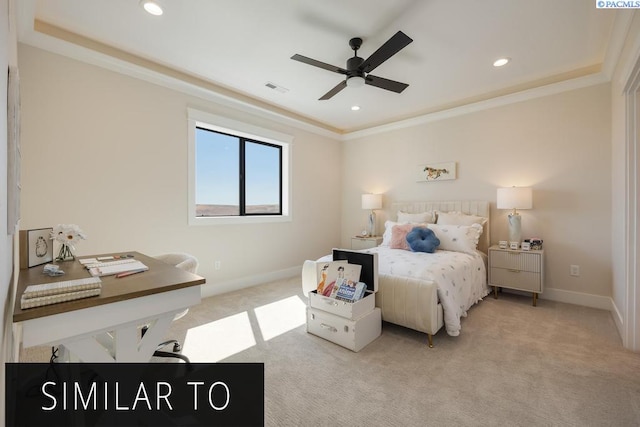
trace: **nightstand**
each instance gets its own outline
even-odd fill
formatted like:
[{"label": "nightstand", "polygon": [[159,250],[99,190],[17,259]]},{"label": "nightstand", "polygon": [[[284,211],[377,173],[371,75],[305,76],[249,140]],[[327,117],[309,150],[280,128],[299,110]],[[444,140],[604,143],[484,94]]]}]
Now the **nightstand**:
[{"label": "nightstand", "polygon": [[382,243],[382,236],[376,236],[362,237],[356,236],[351,238],[351,249],[355,250],[359,250],[372,248],[378,246]]},{"label": "nightstand", "polygon": [[489,285],[494,287],[494,298],[497,298],[498,288],[501,287],[529,292],[533,293],[533,306],[536,306],[538,294],[543,292],[544,280],[544,250],[533,250],[527,251],[507,249],[501,249],[497,246],[493,246],[489,248]]}]

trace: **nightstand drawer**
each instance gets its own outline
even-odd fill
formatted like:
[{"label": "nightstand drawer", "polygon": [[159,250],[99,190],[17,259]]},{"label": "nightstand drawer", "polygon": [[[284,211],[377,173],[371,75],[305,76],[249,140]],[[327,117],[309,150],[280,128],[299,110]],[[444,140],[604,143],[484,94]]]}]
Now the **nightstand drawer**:
[{"label": "nightstand drawer", "polygon": [[351,249],[356,250],[361,250],[373,248],[380,245],[382,242],[382,237],[370,236],[372,237],[353,237],[351,240]]},{"label": "nightstand drawer", "polygon": [[530,253],[519,251],[515,252],[503,251],[491,251],[491,266],[494,267],[512,270],[516,270],[537,273],[541,272],[541,255],[537,253]]},{"label": "nightstand drawer", "polygon": [[541,274],[522,270],[497,268],[493,267],[490,270],[490,285],[502,287],[519,289],[524,291],[539,292],[543,291],[542,290]]}]

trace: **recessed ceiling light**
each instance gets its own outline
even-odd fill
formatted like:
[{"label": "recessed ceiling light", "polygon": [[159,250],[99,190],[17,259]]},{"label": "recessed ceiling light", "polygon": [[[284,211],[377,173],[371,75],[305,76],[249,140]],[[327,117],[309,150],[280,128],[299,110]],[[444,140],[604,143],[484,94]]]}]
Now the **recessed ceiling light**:
[{"label": "recessed ceiling light", "polygon": [[351,109],[352,111],[356,111],[360,110],[360,106],[356,105],[352,106]]},{"label": "recessed ceiling light", "polygon": [[493,66],[496,67],[501,67],[505,65],[510,62],[510,58],[500,58],[495,61],[494,60]]},{"label": "recessed ceiling light", "polygon": [[152,0],[142,0],[140,3],[144,9],[144,10],[153,15],[158,16],[162,15],[163,14],[163,10],[160,5],[156,2]]}]

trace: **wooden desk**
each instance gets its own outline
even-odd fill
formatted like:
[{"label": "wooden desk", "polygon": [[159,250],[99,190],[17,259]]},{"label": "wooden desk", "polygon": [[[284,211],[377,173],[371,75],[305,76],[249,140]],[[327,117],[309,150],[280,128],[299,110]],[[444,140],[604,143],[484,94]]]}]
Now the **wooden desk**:
[{"label": "wooden desk", "polygon": [[[13,322],[22,325],[22,346],[53,345],[62,346],[63,358],[72,358],[87,362],[148,362],[158,343],[162,342],[175,314],[200,302],[200,285],[205,283],[205,279],[137,252],[122,252],[129,254],[149,267],[149,271],[118,279],[113,276],[103,276],[101,294],[94,297],[22,310],[20,306],[20,298],[27,285],[55,282],[90,277],[88,272],[77,260],[58,263],[66,275],[57,277],[50,277],[42,274],[43,266],[20,270]],[[149,325],[148,331],[141,337],[139,326]],[[97,256],[120,255],[116,254],[102,254]]]}]

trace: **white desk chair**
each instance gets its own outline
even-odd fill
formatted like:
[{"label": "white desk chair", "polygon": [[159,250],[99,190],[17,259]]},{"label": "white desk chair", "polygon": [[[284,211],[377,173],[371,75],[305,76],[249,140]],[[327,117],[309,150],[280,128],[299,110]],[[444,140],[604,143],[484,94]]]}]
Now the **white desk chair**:
[{"label": "white desk chair", "polygon": [[317,261],[307,260],[303,263],[302,272],[302,285],[303,293],[306,297],[312,291],[317,289],[318,284],[317,269]]},{"label": "white desk chair", "polygon": [[[167,254],[157,255],[154,258],[166,263],[194,274],[197,274],[197,270],[199,265],[198,260],[192,255],[184,253],[169,253]],[[173,339],[160,343],[154,353],[154,356],[161,357],[172,357],[181,359],[188,363],[190,362],[187,357],[179,353],[181,350],[181,345],[177,340]],[[187,314],[189,309],[187,308],[181,312],[177,313],[173,320],[178,320]],[[162,348],[173,343],[173,352],[161,351]],[[142,332],[143,336],[146,331],[146,327],[144,327]]]}]

